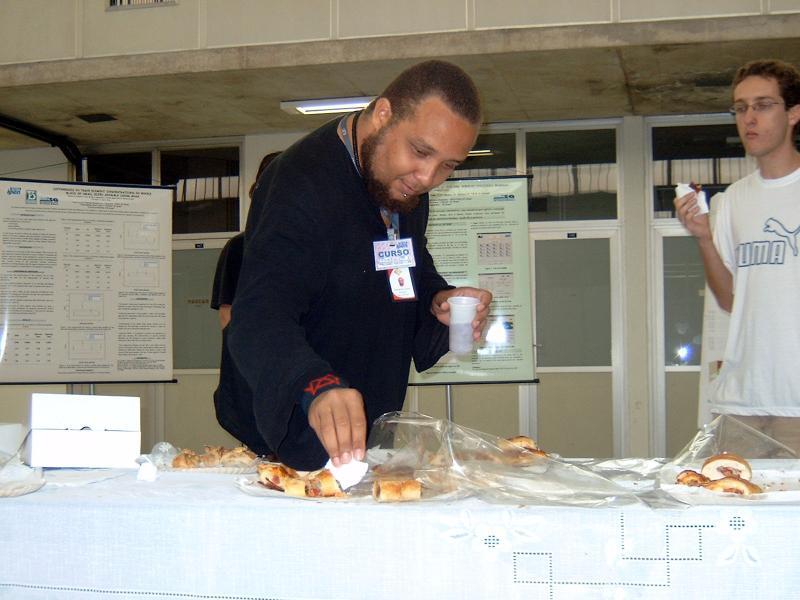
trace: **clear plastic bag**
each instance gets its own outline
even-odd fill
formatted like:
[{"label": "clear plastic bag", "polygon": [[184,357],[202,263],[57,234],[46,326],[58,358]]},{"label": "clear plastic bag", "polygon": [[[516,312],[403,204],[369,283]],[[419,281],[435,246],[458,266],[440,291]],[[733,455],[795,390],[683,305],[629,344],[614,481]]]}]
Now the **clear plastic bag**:
[{"label": "clear plastic bag", "polygon": [[0,497],[9,497],[22,495],[36,491],[46,483],[40,467],[33,468],[23,463],[21,457],[21,450],[28,436],[26,435],[15,453],[11,454],[0,451]]},{"label": "clear plastic bag", "polygon": [[522,504],[526,503],[585,506],[615,506],[639,502],[634,493],[599,474],[562,460],[557,456],[527,450],[505,439],[442,420],[415,413],[396,412],[384,415],[375,422],[368,443],[367,459],[372,478],[402,476],[412,476],[420,481],[425,489],[433,496],[473,495],[490,502]]}]

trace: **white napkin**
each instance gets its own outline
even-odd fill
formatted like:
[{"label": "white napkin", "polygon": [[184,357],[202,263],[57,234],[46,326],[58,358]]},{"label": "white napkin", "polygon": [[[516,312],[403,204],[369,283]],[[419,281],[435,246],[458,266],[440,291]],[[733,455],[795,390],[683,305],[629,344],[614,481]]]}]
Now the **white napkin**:
[{"label": "white napkin", "polygon": [[[709,212],[705,191],[701,190],[697,194],[697,204],[700,210],[698,214],[705,214]],[[690,184],[678,183],[675,188],[676,197],[679,198],[693,191]]]},{"label": "white napkin", "polygon": [[368,469],[368,463],[353,459],[347,463],[343,464],[339,467],[335,467],[330,459],[329,459],[325,466],[332,474],[339,483],[342,489],[345,490],[355,485],[362,480]]},{"label": "white napkin", "polygon": [[152,482],[156,480],[159,476],[158,469],[155,464],[154,464],[148,460],[141,463],[137,472],[137,480],[142,481]]}]

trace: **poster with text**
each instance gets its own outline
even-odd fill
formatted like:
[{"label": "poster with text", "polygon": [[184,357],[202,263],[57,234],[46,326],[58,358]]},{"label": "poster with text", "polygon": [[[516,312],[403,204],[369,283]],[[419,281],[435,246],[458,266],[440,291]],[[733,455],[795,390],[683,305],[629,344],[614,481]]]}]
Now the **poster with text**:
[{"label": "poster with text", "polygon": [[471,353],[460,355],[449,352],[433,367],[421,374],[412,367],[410,381],[412,385],[497,382],[528,382],[534,379],[528,231],[528,179],[524,177],[498,177],[494,178],[450,180],[430,193],[430,214],[427,232],[428,248],[439,272],[451,285],[483,288],[492,292],[493,298],[487,323],[480,341],[476,342]]},{"label": "poster with text", "polygon": [[171,206],[174,193],[173,188],[31,181],[0,179],[0,315],[0,383],[139,381],[172,380]]}]

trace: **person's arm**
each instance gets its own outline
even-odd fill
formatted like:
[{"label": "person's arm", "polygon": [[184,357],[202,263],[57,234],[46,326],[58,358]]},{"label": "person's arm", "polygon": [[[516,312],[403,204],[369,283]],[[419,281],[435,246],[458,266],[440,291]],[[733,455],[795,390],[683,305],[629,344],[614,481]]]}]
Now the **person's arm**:
[{"label": "person's arm", "polygon": [[731,311],[733,303],[733,276],[726,266],[715,245],[712,232],[710,227],[709,214],[700,214],[695,191],[674,200],[677,218],[683,225],[696,239],[704,265],[706,280],[720,307],[727,312]]},{"label": "person's arm", "polygon": [[313,186],[295,178],[290,189],[283,190],[271,183],[263,187],[269,191],[261,214],[248,224],[243,265],[232,313],[229,343],[236,364],[253,392],[255,414],[258,427],[270,447],[277,451],[285,439],[293,410],[303,410],[329,456],[336,462],[347,456],[363,456],[366,428],[361,395],[334,372],[330,364],[316,353],[307,341],[303,320],[320,297],[329,271],[330,249],[327,245],[328,238],[317,219],[312,203],[298,199],[318,197],[319,192]]},{"label": "person's arm", "polygon": [[218,308],[220,325],[221,330],[224,330],[226,326],[230,323],[231,317],[231,304],[220,304]]}]

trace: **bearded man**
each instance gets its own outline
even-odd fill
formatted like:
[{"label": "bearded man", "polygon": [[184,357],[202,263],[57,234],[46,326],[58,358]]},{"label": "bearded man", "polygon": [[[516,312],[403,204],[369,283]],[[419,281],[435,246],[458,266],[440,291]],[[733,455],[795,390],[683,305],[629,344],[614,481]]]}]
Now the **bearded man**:
[{"label": "bearded man", "polygon": [[244,260],[232,313],[228,342],[237,370],[253,392],[252,412],[236,418],[253,420],[266,445],[287,465],[306,470],[319,468],[330,458],[336,466],[364,457],[369,425],[382,414],[402,409],[412,357],[419,372],[431,367],[448,350],[449,296],[477,296],[479,303],[472,336],[478,340],[491,303],[491,292],[469,287],[453,288],[438,274],[426,246],[425,232],[428,216],[427,193],[447,179],[468,154],[476,139],[482,118],[478,91],[469,76],[454,64],[430,60],[405,70],[363,111],[330,122],[287,149],[266,170],[257,184],[247,223]]}]

